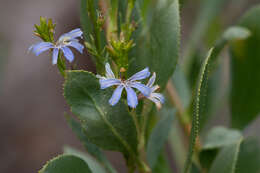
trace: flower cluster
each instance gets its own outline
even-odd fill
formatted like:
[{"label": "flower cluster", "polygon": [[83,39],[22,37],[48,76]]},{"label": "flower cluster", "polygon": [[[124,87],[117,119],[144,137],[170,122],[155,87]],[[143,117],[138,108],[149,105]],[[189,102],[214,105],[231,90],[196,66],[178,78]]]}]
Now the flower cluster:
[{"label": "flower cluster", "polygon": [[52,64],[57,64],[58,56],[60,50],[62,50],[63,53],[66,59],[70,62],[71,62],[74,60],[74,56],[72,52],[68,47],[72,47],[79,51],[82,55],[84,47],[82,44],[80,44],[78,39],[76,38],[82,38],[82,36],[83,32],[78,28],[71,31],[60,36],[57,42],[56,43],[46,42],[40,42],[33,45],[28,49],[31,50],[37,56],[43,52],[49,50],[49,49],[53,49],[52,62]]},{"label": "flower cluster", "polygon": [[142,95],[147,98],[154,102],[157,106],[159,108],[161,107],[161,103],[165,102],[164,101],[164,97],[159,93],[154,92],[160,87],[157,85],[153,86],[155,81],[156,75],[154,72],[152,76],[146,85],[143,84],[139,81],[148,78],[150,75],[149,68],[145,68],[145,69],[135,74],[128,79],[127,80],[121,79],[117,79],[111,69],[110,65],[107,62],[105,66],[106,72],[106,76],[103,76],[97,75],[102,90],[112,86],[117,86],[112,96],[109,101],[109,104],[113,106],[117,104],[121,97],[123,89],[125,89],[127,94],[127,101],[128,105],[132,108],[136,108],[136,107],[138,103],[138,98],[134,89],[132,88],[134,88],[141,92]]}]

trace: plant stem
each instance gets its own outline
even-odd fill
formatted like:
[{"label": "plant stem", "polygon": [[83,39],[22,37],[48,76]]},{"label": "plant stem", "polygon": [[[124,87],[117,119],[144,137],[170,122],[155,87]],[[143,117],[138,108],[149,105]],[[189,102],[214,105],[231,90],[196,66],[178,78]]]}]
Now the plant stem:
[{"label": "plant stem", "polygon": [[140,125],[137,118],[135,110],[134,110],[130,112],[132,113],[131,114],[136,127],[137,133],[138,144],[137,148],[138,152],[137,161],[137,168],[140,173],[151,173],[151,170],[147,163],[146,157],[145,146],[145,139],[144,132],[146,131],[142,130],[146,128],[142,127],[145,123],[144,124],[143,122],[141,127]]}]

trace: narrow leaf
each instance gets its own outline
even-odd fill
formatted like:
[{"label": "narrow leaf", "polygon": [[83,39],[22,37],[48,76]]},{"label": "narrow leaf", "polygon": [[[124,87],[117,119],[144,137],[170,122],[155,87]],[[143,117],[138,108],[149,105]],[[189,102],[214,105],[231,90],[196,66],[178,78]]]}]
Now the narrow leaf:
[{"label": "narrow leaf", "polygon": [[190,170],[192,163],[192,157],[194,150],[196,142],[197,137],[199,133],[200,123],[200,116],[202,112],[201,105],[201,101],[203,96],[204,96],[202,92],[205,92],[207,87],[208,75],[209,71],[209,67],[212,55],[213,49],[211,49],[208,54],[208,55],[203,64],[201,69],[198,87],[196,97],[194,111],[193,110],[192,128],[191,132],[190,139],[189,151],[184,171],[185,173],[190,172]]},{"label": "narrow leaf", "polygon": [[200,76],[199,78],[197,92],[196,91],[195,105],[193,113],[192,127],[190,139],[190,146],[187,161],[186,160],[185,172],[189,172],[189,170],[191,166],[192,161],[192,157],[194,150],[195,145],[198,134],[201,127],[200,126],[201,116],[204,115],[205,108],[203,106],[206,102],[206,97],[208,86],[209,73],[211,69],[219,54],[226,44],[234,41],[241,40],[242,40],[250,36],[250,32],[246,29],[241,27],[231,27],[233,28],[229,28],[217,42],[215,46],[215,48],[210,50],[207,57],[204,61],[200,71]]}]

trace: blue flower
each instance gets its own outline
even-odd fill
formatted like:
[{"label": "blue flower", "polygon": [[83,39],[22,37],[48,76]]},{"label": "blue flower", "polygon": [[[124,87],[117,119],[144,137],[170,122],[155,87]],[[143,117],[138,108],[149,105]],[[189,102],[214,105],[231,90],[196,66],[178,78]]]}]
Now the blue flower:
[{"label": "blue flower", "polygon": [[146,78],[150,76],[149,68],[145,68],[145,69],[135,74],[128,79],[127,80],[119,79],[115,78],[115,76],[108,63],[107,62],[105,66],[106,70],[106,76],[104,77],[97,75],[102,90],[103,89],[113,86],[117,86],[117,87],[113,93],[113,94],[109,101],[109,104],[113,106],[117,104],[121,97],[121,96],[123,89],[125,89],[127,94],[127,101],[128,105],[132,108],[136,107],[138,103],[138,99],[136,93],[133,88],[135,88],[140,91],[143,95],[148,97],[151,93],[151,89],[147,86],[138,81]]},{"label": "blue flower", "polygon": [[78,28],[71,31],[60,36],[58,40],[55,44],[50,42],[40,42],[31,46],[29,49],[30,50],[37,56],[43,52],[50,49],[53,49],[52,62],[52,64],[57,64],[58,54],[59,54],[59,50],[63,50],[62,51],[66,59],[70,62],[72,62],[74,59],[74,55],[70,49],[70,48],[67,47],[72,47],[79,51],[82,55],[84,47],[83,45],[79,43],[78,37],[82,38],[82,36],[83,32]]},{"label": "blue flower", "polygon": [[152,76],[149,80],[146,86],[147,86],[151,89],[151,93],[150,94],[147,98],[155,103],[158,109],[160,109],[162,105],[160,104],[164,103],[164,99],[165,100],[162,94],[154,92],[160,88],[158,85],[153,86],[156,78],[156,73],[154,72]]}]

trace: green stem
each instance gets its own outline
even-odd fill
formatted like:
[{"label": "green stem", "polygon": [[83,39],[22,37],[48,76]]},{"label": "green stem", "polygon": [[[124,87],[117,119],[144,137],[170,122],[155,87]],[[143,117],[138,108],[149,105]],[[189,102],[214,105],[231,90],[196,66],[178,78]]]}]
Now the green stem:
[{"label": "green stem", "polygon": [[128,0],[127,8],[126,17],[126,23],[129,24],[130,22],[131,17],[133,8],[134,8],[135,0]]},{"label": "green stem", "polygon": [[62,59],[62,54],[60,51],[58,55],[57,66],[59,71],[61,75],[65,78],[66,72],[65,74],[66,66],[65,61],[66,60]]},{"label": "green stem", "polygon": [[151,170],[148,165],[146,160],[145,143],[145,135],[144,137],[145,128],[143,127],[144,123],[143,121],[142,126],[140,126],[140,125],[137,118],[135,110],[134,109],[131,113],[136,127],[137,132],[138,144],[138,156],[136,162],[137,160],[137,168],[140,173],[151,173]]}]

